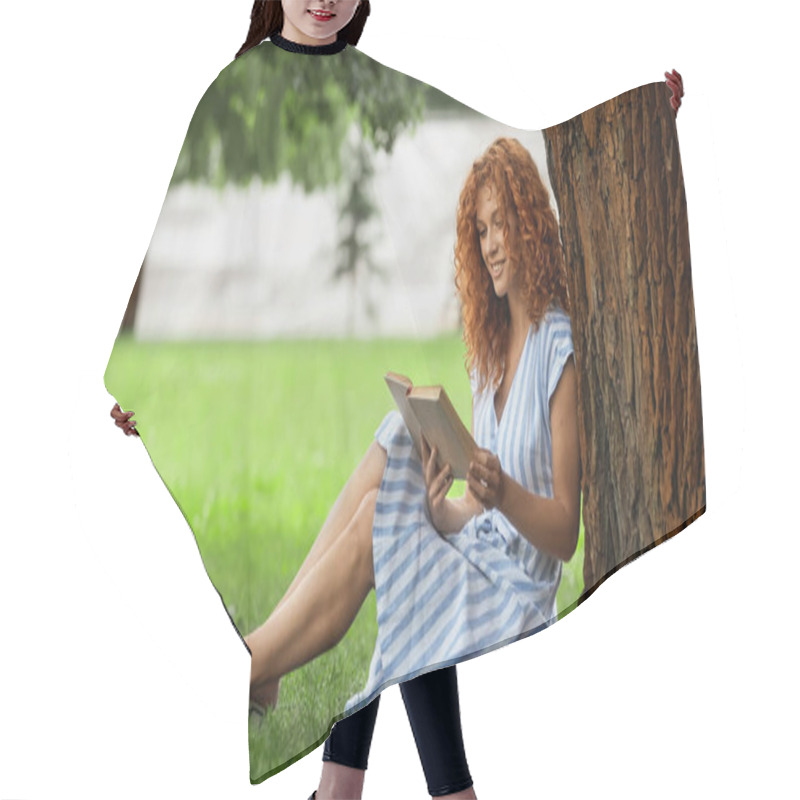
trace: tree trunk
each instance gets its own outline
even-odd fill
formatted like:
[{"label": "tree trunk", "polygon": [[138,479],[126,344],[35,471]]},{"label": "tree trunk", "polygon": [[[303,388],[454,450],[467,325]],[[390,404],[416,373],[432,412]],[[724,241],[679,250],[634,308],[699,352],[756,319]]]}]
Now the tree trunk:
[{"label": "tree trunk", "polygon": [[567,122],[544,131],[550,179],[558,206],[567,271],[578,381],[579,423],[585,539],[584,599],[609,575],[643,552],[684,528],[705,510],[704,458],[701,401],[686,206],[676,127],[665,83],[643,86],[600,105]]}]

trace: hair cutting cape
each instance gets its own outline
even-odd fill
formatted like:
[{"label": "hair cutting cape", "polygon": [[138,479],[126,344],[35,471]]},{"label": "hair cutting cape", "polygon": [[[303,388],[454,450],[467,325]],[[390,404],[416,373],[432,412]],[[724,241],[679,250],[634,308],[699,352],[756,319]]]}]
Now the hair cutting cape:
[{"label": "hair cutting cape", "polygon": [[[531,635],[574,609],[617,569],[684,528],[706,509],[701,404],[685,197],[674,117],[663,81],[639,87],[542,132],[509,128],[353,49],[311,56],[265,41],[223,69],[196,108],[107,369],[105,385],[125,409],[135,409],[142,441],[196,537],[207,572],[237,630],[245,636],[268,617],[296,574],[344,484],[374,438],[388,451],[373,524],[374,587],[347,634],[334,648],[283,678],[278,706],[250,727],[251,781],[262,781],[320,744],[335,720],[367,703],[386,686]],[[559,221],[570,309],[553,306],[530,331],[501,418],[466,366],[462,314],[453,271],[458,199],[473,162],[499,137],[516,138],[532,155]],[[499,454],[504,471],[533,494],[552,497],[549,401],[570,356],[577,370],[582,520],[577,551],[567,563],[536,549],[497,508],[476,516],[457,534],[442,537],[430,523],[420,462],[382,376],[389,370],[410,376],[415,384],[442,384],[479,445]]]}]

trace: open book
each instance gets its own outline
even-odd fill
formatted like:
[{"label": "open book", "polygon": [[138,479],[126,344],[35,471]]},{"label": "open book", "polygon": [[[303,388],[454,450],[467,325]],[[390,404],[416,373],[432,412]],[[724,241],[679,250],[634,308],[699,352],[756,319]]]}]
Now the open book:
[{"label": "open book", "polygon": [[409,431],[418,454],[422,457],[421,436],[425,437],[431,450],[435,445],[438,449],[437,471],[449,463],[454,479],[465,480],[473,453],[477,446],[470,432],[461,420],[442,386],[414,387],[408,377],[388,371],[385,379]]}]

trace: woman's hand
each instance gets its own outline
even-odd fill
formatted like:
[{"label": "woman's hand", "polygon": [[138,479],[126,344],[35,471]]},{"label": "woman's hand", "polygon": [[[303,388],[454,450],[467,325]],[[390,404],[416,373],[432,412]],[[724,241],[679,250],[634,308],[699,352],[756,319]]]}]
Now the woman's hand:
[{"label": "woman's hand", "polygon": [[437,474],[436,469],[438,450],[435,446],[432,450],[423,435],[422,440],[422,458],[423,472],[427,489],[427,499],[430,516],[435,528],[441,533],[445,530],[446,510],[446,495],[452,485],[453,480],[452,471],[447,463]]},{"label": "woman's hand", "polygon": [[115,403],[110,413],[117,426],[125,432],[129,437],[131,435],[140,436],[136,428],[137,421],[132,419],[134,411],[123,412],[118,403]]},{"label": "woman's hand", "polygon": [[474,453],[467,476],[467,481],[469,489],[485,509],[498,508],[503,502],[505,494],[505,475],[502,471],[499,458],[489,450],[478,448]]},{"label": "woman's hand", "polygon": [[682,76],[674,69],[670,72],[665,72],[666,82],[672,93],[672,97],[669,100],[675,116],[677,116],[678,110],[681,104],[681,99],[684,94]]}]

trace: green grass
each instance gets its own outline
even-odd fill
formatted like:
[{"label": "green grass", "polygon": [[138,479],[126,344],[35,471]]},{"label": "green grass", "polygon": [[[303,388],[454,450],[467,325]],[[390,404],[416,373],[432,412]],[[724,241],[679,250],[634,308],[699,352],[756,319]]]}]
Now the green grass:
[{"label": "green grass", "polygon": [[[409,375],[416,384],[442,383],[465,422],[471,419],[470,389],[463,364],[463,345],[458,335],[430,341],[323,341],[150,343],[119,337],[106,374],[106,385],[125,409],[134,409],[150,456],[194,532],[208,573],[242,634],[250,631],[266,618],[292,580],[344,483],[365,451],[384,415],[394,407],[382,378],[388,369]],[[344,640],[330,652],[283,679],[279,707],[250,730],[251,774],[254,781],[286,765],[318,742],[349,697],[364,686],[377,630],[373,592]],[[558,600],[560,610],[572,607],[582,590],[583,531],[576,556],[564,568]],[[464,483],[454,487],[453,495],[462,494]]]}]

